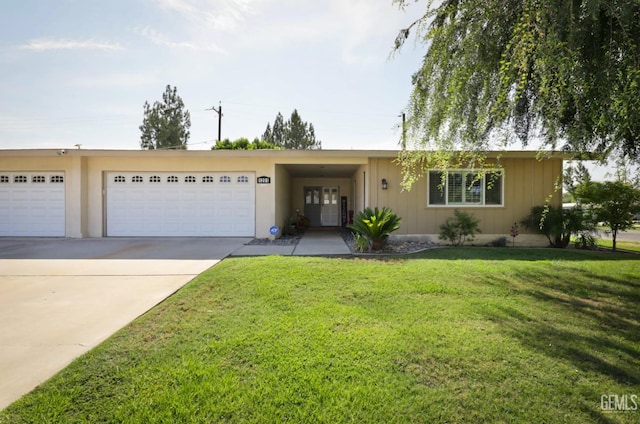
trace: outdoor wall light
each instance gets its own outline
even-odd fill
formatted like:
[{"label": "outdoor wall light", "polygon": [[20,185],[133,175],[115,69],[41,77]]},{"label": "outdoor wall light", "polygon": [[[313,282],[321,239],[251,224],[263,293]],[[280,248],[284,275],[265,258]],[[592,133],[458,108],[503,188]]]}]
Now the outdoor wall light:
[{"label": "outdoor wall light", "polygon": [[386,179],[384,177],[381,182],[381,186],[382,190],[387,190],[388,187],[388,183]]}]

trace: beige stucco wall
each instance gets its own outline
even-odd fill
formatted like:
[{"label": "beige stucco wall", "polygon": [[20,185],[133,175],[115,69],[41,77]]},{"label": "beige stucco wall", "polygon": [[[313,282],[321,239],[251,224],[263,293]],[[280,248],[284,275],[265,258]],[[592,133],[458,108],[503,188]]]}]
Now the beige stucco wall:
[{"label": "beige stucco wall", "polygon": [[65,226],[65,233],[66,237],[83,237],[82,224],[83,213],[82,208],[82,189],[81,178],[82,172],[81,168],[82,162],[79,158],[66,155],[59,155],[57,150],[50,150],[36,156],[25,156],[9,155],[0,153],[0,170],[11,171],[24,171],[31,172],[36,171],[61,172],[65,172],[65,207],[66,211]]},{"label": "beige stucco wall", "polygon": [[275,219],[274,224],[282,228],[286,221],[287,217],[294,216],[291,206],[292,191],[291,186],[292,188],[291,178],[289,173],[283,165],[275,165],[275,180],[273,183],[275,191]]},{"label": "beige stucco wall", "polygon": [[[529,214],[531,207],[544,204],[549,195],[553,195],[550,203],[555,206],[561,205],[561,192],[553,190],[562,174],[562,159],[504,158],[500,163],[504,171],[504,206],[470,207],[457,207],[471,213],[480,219],[481,241],[489,241],[500,235],[508,235],[512,224],[523,220]],[[422,178],[408,191],[403,191],[400,185],[402,177],[400,168],[389,159],[385,158],[378,159],[374,158],[370,163],[369,183],[372,188],[370,200],[372,207],[391,207],[402,219],[401,228],[397,231],[397,235],[405,235],[428,234],[437,237],[439,226],[445,222],[448,217],[452,216],[456,207],[427,206],[427,178]],[[530,240],[528,244],[545,244],[546,240],[531,230],[527,231],[520,224],[520,233],[530,235],[521,237],[518,241]],[[381,190],[381,178],[386,178],[388,182],[388,190]]]}]

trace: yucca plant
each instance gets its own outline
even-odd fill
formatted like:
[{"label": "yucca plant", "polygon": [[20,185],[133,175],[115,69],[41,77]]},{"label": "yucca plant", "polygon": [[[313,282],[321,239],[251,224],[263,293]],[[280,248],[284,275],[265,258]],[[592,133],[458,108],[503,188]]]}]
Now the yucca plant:
[{"label": "yucca plant", "polygon": [[376,206],[375,210],[368,207],[357,213],[354,217],[353,223],[347,227],[351,229],[356,233],[368,240],[372,250],[378,250],[382,248],[387,238],[391,233],[399,228],[401,220],[391,209],[384,207],[379,210]]}]

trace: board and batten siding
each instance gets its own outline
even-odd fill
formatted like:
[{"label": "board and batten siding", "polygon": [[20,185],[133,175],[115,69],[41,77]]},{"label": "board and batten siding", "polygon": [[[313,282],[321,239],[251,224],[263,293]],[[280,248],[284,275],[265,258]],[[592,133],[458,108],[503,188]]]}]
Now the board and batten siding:
[{"label": "board and batten siding", "polygon": [[[551,203],[554,207],[561,205],[561,192],[554,189],[562,174],[562,159],[550,158],[539,160],[532,158],[504,158],[499,162],[504,172],[503,205],[471,207],[459,206],[428,206],[427,176],[422,178],[414,184],[410,191],[402,190],[401,184],[402,178],[401,169],[392,159],[382,158],[371,158],[368,181],[372,188],[370,202],[371,207],[389,207],[402,218],[402,224],[396,234],[439,234],[439,228],[453,213],[455,209],[463,210],[471,213],[480,220],[480,229],[483,234],[509,234],[510,227],[515,222],[520,223],[529,213],[533,206],[544,205],[548,197],[552,194]],[[381,190],[381,181],[384,177],[388,183],[388,190]],[[520,224],[520,233],[535,233],[528,231]]]}]

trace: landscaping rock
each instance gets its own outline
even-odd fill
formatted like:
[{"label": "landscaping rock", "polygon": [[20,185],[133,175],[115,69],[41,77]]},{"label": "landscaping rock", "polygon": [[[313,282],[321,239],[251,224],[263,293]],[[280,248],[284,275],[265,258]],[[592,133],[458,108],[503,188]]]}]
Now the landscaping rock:
[{"label": "landscaping rock", "polygon": [[339,232],[353,254],[389,255],[390,254],[406,254],[415,253],[430,248],[438,246],[436,243],[424,241],[389,241],[384,245],[382,249],[375,251],[371,250],[364,252],[359,252],[355,247],[355,240],[353,235],[349,230],[344,230]]}]

